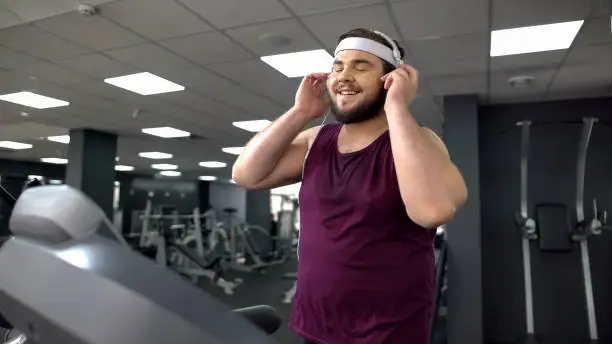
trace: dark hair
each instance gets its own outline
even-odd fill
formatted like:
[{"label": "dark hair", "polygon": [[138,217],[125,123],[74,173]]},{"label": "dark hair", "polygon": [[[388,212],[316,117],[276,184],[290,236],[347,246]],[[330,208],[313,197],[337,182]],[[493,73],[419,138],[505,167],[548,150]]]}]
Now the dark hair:
[{"label": "dark hair", "polygon": [[[357,28],[341,35],[338,39],[337,43],[340,43],[343,39],[351,37],[358,37],[370,39],[386,46],[393,50],[393,48],[390,43],[383,37],[376,33],[371,30],[363,28]],[[391,72],[396,68],[392,64],[386,61],[381,59],[383,66],[383,71],[385,74]],[[394,42],[398,48],[400,55],[403,60],[405,51],[399,44],[395,39]]]}]

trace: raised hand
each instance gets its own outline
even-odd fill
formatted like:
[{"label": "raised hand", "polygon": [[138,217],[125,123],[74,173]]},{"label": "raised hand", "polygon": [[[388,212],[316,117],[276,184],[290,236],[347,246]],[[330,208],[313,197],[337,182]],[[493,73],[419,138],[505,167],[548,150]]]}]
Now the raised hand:
[{"label": "raised hand", "polygon": [[330,73],[314,73],[307,76],[302,80],[295,97],[295,103],[294,108],[300,111],[310,119],[314,119],[322,117],[326,112],[329,106],[330,102],[329,98],[325,98],[326,88],[326,82]]},{"label": "raised hand", "polygon": [[393,71],[383,76],[381,79],[384,83],[384,89],[388,91],[386,97],[385,108],[391,106],[402,106],[409,107],[414,100],[417,94],[419,79],[418,71],[410,65],[404,64],[398,67]]}]

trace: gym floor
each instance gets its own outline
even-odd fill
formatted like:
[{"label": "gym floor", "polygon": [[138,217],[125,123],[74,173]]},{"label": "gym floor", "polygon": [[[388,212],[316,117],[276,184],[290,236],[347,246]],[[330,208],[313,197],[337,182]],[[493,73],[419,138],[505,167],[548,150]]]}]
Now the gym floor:
[{"label": "gym floor", "polygon": [[291,309],[291,305],[282,303],[285,292],[289,290],[293,284],[293,280],[287,280],[282,278],[283,274],[290,272],[295,272],[297,268],[297,260],[293,259],[282,265],[278,265],[269,267],[264,274],[246,273],[235,272],[231,271],[227,273],[227,279],[242,278],[244,282],[240,286],[236,288],[234,295],[227,295],[219,288],[203,280],[199,283],[201,288],[216,298],[232,308],[238,308],[265,304],[276,308],[283,321],[281,328],[272,336],[281,344],[292,344],[303,343],[302,339],[289,329],[288,324]]}]

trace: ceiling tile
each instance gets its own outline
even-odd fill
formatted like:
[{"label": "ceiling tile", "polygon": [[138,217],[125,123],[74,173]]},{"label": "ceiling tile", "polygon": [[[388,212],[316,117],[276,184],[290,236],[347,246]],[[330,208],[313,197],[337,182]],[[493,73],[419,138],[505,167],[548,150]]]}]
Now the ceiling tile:
[{"label": "ceiling tile", "polygon": [[23,71],[27,70],[28,74],[37,78],[62,85],[67,85],[85,81],[90,79],[87,75],[72,71],[60,66],[44,62],[41,62],[35,65],[26,67]]},{"label": "ceiling tile", "polygon": [[597,17],[599,18],[588,19],[584,25],[583,29],[577,38],[574,44],[576,46],[592,45],[601,44],[612,44],[611,19],[610,17]]},{"label": "ceiling tile", "polygon": [[287,18],[292,16],[278,0],[259,0],[250,2],[242,0],[209,1],[193,0],[178,0],[199,14],[217,28],[226,28],[279,19]]},{"label": "ceiling tile", "polygon": [[297,15],[305,15],[326,12],[345,9],[372,4],[382,3],[384,0],[312,0],[308,1],[296,0],[283,0]]},{"label": "ceiling tile", "polygon": [[552,90],[559,88],[571,88],[569,87],[582,88],[589,87],[594,88],[609,89],[612,84],[612,64],[600,64],[598,65],[564,65],[559,71],[556,76],[552,86]]},{"label": "ceiling tile", "polygon": [[[86,82],[70,85],[69,86],[71,89],[81,94],[87,95],[91,98],[95,99],[92,105],[107,112],[110,111],[118,111],[119,108],[125,109],[121,111],[130,112],[144,97],[136,94],[105,83],[102,81],[98,80],[91,82]],[[132,105],[131,108],[128,104]]]},{"label": "ceiling tile", "polygon": [[86,48],[74,44],[32,26],[28,25],[20,25],[0,31],[0,45],[1,45],[48,60],[55,60],[89,52]]},{"label": "ceiling tile", "polygon": [[194,68],[182,69],[178,69],[161,72],[157,73],[159,76],[167,79],[182,85],[189,89],[208,83],[212,80],[216,80],[218,77],[214,74],[208,71],[201,67],[192,67]]},{"label": "ceiling tile", "polygon": [[[600,45],[593,45],[576,47],[570,51],[565,61],[565,65],[589,65],[594,67],[601,65],[612,65],[612,44],[602,44]],[[612,79],[611,84],[612,86]]]},{"label": "ceiling tile", "polygon": [[484,33],[478,34],[470,34],[444,37],[440,37],[425,39],[416,39],[407,41],[407,47],[418,61],[436,59],[448,59],[449,56],[456,60],[485,57],[489,57],[489,34]]},{"label": "ceiling tile", "polygon": [[91,49],[97,51],[129,46],[143,42],[142,38],[100,16],[88,17],[84,17],[75,12],[63,15],[54,17],[33,23],[38,27],[53,33],[68,40],[78,43]]},{"label": "ceiling tile", "polygon": [[[31,112],[38,112],[36,111],[32,111],[22,106],[8,102],[0,101],[0,120],[2,120],[2,123],[22,122],[29,119],[32,114]],[[2,90],[0,90],[0,94],[3,94]]]},{"label": "ceiling tile", "polygon": [[326,46],[327,48],[334,49],[339,36],[353,29],[360,27],[370,29],[380,30],[394,39],[400,41],[399,33],[395,29],[386,6],[382,5],[376,5],[359,8],[346,10],[341,12],[337,12],[313,15],[304,17],[303,20],[306,25]]},{"label": "ceiling tile", "polygon": [[13,51],[6,48],[0,46],[0,67],[12,70],[23,70],[21,64],[32,65],[42,61],[28,55]]},{"label": "ceiling tile", "polygon": [[0,126],[0,137],[3,140],[12,140],[17,141],[35,139],[48,136],[59,135],[65,132],[63,128],[41,124],[33,121],[28,121],[17,124]]},{"label": "ceiling tile", "polygon": [[571,87],[569,88],[559,88],[551,90],[546,96],[545,100],[559,100],[580,99],[597,98],[612,97],[612,91],[599,87],[587,87],[581,88]]},{"label": "ceiling tile", "polygon": [[55,62],[65,67],[93,77],[101,79],[135,73],[139,71],[135,68],[109,58],[101,54],[85,54],[57,61]]},{"label": "ceiling tile", "polygon": [[36,59],[27,55],[23,54],[0,47],[0,66],[17,71],[25,76],[29,78],[38,79],[53,82],[60,84],[69,84],[88,80],[88,77],[80,73],[74,72],[60,66]]},{"label": "ceiling tile", "polygon": [[21,19],[17,16],[3,7],[2,8],[2,4],[0,1],[0,29],[8,27],[22,23]]},{"label": "ceiling tile", "polygon": [[[426,39],[410,40],[407,45],[422,75],[464,74],[468,74],[482,72],[486,72],[488,59],[488,34],[469,34],[458,36]],[[412,63],[409,59],[407,62]]]},{"label": "ceiling tile", "polygon": [[[227,30],[226,33],[239,43],[257,54],[261,56],[285,53],[323,48],[309,32],[296,20],[292,19],[277,21],[261,24],[257,24],[239,28]],[[289,44],[280,47],[276,47],[259,39],[264,34],[279,34],[290,39]]]},{"label": "ceiling tile", "polygon": [[219,32],[213,32],[176,38],[159,42],[177,54],[181,55],[199,64],[209,64],[213,63],[237,61],[253,58],[254,56]]},{"label": "ceiling tile", "polygon": [[530,0],[492,0],[492,29],[495,30],[527,26],[539,25],[584,19],[587,17],[591,5],[591,1],[579,0],[540,0],[536,1]]},{"label": "ceiling tile", "polygon": [[[0,5],[3,5],[25,21],[28,22],[34,21],[75,11],[76,12],[79,1],[71,0],[47,0],[43,1],[37,0],[0,0]],[[95,5],[99,5],[114,1],[116,0],[90,0],[86,2]]]},{"label": "ceiling tile", "polygon": [[452,75],[460,75],[480,73],[487,73],[487,58],[483,57],[475,57],[467,59],[456,60],[449,56],[445,55],[446,59],[441,56],[433,60],[419,60],[419,70],[422,76],[428,77],[429,76]]},{"label": "ceiling tile", "polygon": [[148,0],[144,1],[119,1],[105,6],[102,15],[152,40],[157,40],[186,35],[212,30],[212,28],[193,13],[174,1],[162,0]]},{"label": "ceiling tile", "polygon": [[567,52],[566,50],[561,50],[557,51],[551,51],[517,55],[495,57],[490,59],[490,71],[503,71],[526,70],[530,68],[555,67],[560,65]]},{"label": "ceiling tile", "polygon": [[[5,70],[0,69],[0,94],[4,94],[8,93],[17,92],[26,89],[30,89],[36,86],[37,81],[28,78],[23,75],[13,71]],[[0,48],[0,54],[2,51]]]},{"label": "ceiling tile", "polygon": [[206,80],[207,82],[197,87],[195,91],[202,93],[250,113],[261,118],[274,119],[286,111],[286,108],[266,98],[256,95],[242,87],[215,75],[214,77]]},{"label": "ceiling tile", "polygon": [[487,91],[486,73],[479,73],[477,74],[458,75],[448,76],[435,76],[427,78],[427,81],[433,94],[437,96],[442,95],[454,95],[477,94],[485,94]]},{"label": "ceiling tile", "polygon": [[499,94],[490,94],[488,98],[488,104],[500,104],[515,103],[519,103],[540,102],[544,100],[544,94],[543,90],[538,92],[530,93],[521,93]]},{"label": "ceiling tile", "polygon": [[207,112],[191,109],[190,109],[179,103],[180,99],[175,98],[177,97],[170,98],[169,95],[165,95],[165,100],[177,103],[172,103],[168,102],[156,108],[156,112],[163,115],[176,117],[187,123],[191,123],[190,131],[196,134],[217,140],[226,140],[232,138],[231,124],[228,122],[222,122],[216,117]]},{"label": "ceiling tile", "polygon": [[[221,64],[210,66],[210,68],[256,93],[266,96],[285,105],[289,105],[293,104],[296,90],[302,78],[288,78],[278,72],[259,60],[233,63]],[[265,84],[265,88],[261,86]]]},{"label": "ceiling tile", "polygon": [[247,114],[240,110],[229,106],[220,102],[197,93],[187,91],[185,92],[178,92],[159,95],[158,98],[178,104],[193,110],[207,113],[211,116],[205,117],[211,121],[211,123],[218,123],[252,119],[252,115]]},{"label": "ceiling tile", "polygon": [[152,43],[146,43],[140,45],[119,49],[104,52],[113,58],[122,62],[136,66],[144,71],[153,72],[159,71],[178,70],[196,68],[194,64],[187,61],[172,53],[167,50]]},{"label": "ceiling tile", "polygon": [[405,40],[417,38],[440,37],[472,33],[484,33],[488,32],[488,8],[486,0],[413,0],[397,3],[393,3],[392,7]]},{"label": "ceiling tile", "polygon": [[592,7],[591,15],[592,17],[596,17],[607,16],[612,15],[612,3],[608,0],[592,0],[593,4],[593,9]]}]

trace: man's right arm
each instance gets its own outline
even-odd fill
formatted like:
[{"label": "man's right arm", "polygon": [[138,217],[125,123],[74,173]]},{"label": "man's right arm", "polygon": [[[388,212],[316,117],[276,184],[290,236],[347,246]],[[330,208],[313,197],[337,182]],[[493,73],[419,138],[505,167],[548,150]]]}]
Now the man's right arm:
[{"label": "man's right arm", "polygon": [[233,166],[232,177],[236,183],[248,189],[268,189],[295,183],[301,180],[303,164],[312,138],[320,127],[303,130],[311,118],[297,109],[293,108],[280,117],[269,126],[251,139]]}]

